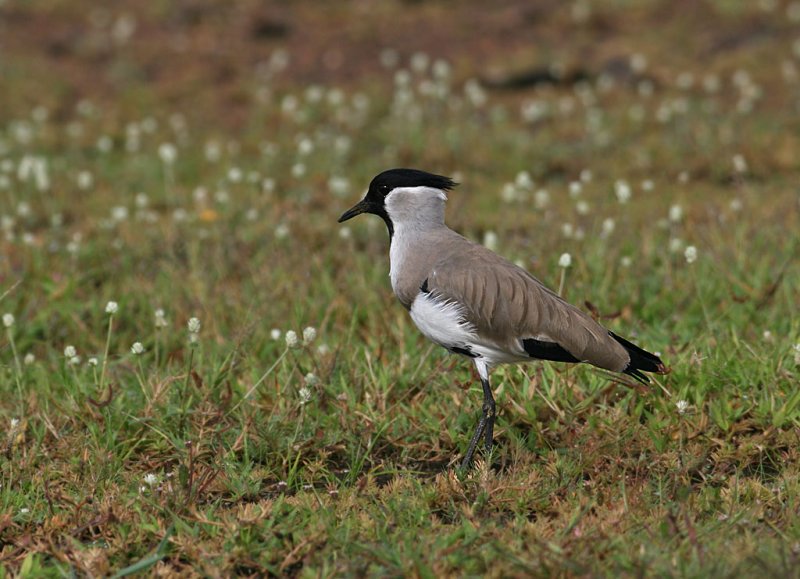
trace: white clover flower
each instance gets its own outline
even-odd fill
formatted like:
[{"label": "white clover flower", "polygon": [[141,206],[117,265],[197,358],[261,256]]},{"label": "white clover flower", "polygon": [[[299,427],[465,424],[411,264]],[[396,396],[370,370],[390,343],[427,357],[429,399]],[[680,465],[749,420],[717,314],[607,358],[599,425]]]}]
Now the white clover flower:
[{"label": "white clover flower", "polygon": [[304,386],[300,388],[298,392],[300,399],[300,405],[304,405],[310,402],[312,394],[310,389]]},{"label": "white clover flower", "polygon": [[538,189],[534,194],[534,205],[536,209],[544,209],[548,205],[550,200],[550,196],[548,191],[544,189]]},{"label": "white clover flower", "polygon": [[79,189],[84,190],[88,190],[93,186],[94,182],[94,178],[91,172],[86,170],[83,170],[78,173],[76,181]]},{"label": "white clover flower", "polygon": [[590,212],[590,207],[589,203],[583,200],[581,200],[576,203],[576,212],[581,215],[586,215]]},{"label": "white clover flower", "polygon": [[68,361],[69,364],[74,366],[80,364],[81,360],[80,356],[72,356]]},{"label": "white clover flower", "polygon": [[686,414],[689,408],[689,403],[685,400],[678,400],[676,403],[676,408],[678,412],[679,415],[683,415]]},{"label": "white clover flower", "polygon": [[520,171],[515,178],[515,184],[516,186],[524,189],[528,189],[532,188],[534,184],[528,171]]},{"label": "white clover flower", "polygon": [[612,234],[615,229],[615,220],[609,217],[605,219],[602,223],[602,231],[601,235],[604,237],[607,237]]},{"label": "white clover flower", "polygon": [[77,351],[75,347],[71,345],[67,345],[64,349],[63,353],[66,358],[70,359],[76,356],[77,355]]},{"label": "white clover flower", "polygon": [[319,380],[317,376],[313,373],[310,372],[305,375],[304,380],[305,384],[310,387],[312,387],[318,384],[319,384]]},{"label": "white clover flower", "polygon": [[24,507],[19,510],[20,515],[21,514],[27,514],[31,511],[29,510],[31,509]]},{"label": "white clover flower", "polygon": [[14,431],[18,427],[20,423],[20,419],[16,418],[12,418],[10,421],[10,430]]},{"label": "white clover flower", "polygon": [[747,172],[748,166],[744,156],[740,154],[737,154],[733,156],[732,162],[736,173],[741,174]]},{"label": "white clover flower", "polygon": [[697,250],[695,246],[687,246],[684,252],[684,256],[688,264],[694,263],[697,259]]},{"label": "white clover flower", "polygon": [[331,176],[328,181],[328,187],[332,194],[342,197],[345,196],[349,193],[350,189],[350,183],[348,179],[344,177],[336,176]]},{"label": "white clover flower", "polygon": [[151,487],[158,483],[158,477],[155,473],[149,473],[145,475],[143,479],[146,484]]},{"label": "white clover flower", "polygon": [[94,367],[98,366],[98,364],[99,362],[97,357],[91,357],[87,360],[87,364]]},{"label": "white clover flower", "polygon": [[106,305],[105,309],[105,313],[112,315],[116,314],[118,311],[118,303],[114,301],[109,301]]},{"label": "white clover flower", "polygon": [[800,342],[796,343],[793,347],[794,355],[794,361],[796,365],[800,365]]},{"label": "white clover flower", "polygon": [[2,315],[2,320],[4,327],[9,328],[10,328],[14,325],[15,321],[14,315],[10,313],[6,313]]},{"label": "white clover flower", "polygon": [[300,343],[296,332],[292,330],[288,330],[285,335],[285,341],[287,348],[294,349],[299,347]]},{"label": "white clover flower", "polygon": [[560,257],[558,263],[559,266],[563,268],[567,268],[571,266],[572,261],[571,256],[569,253],[563,253]]},{"label": "white clover flower", "polygon": [[137,341],[132,344],[131,348],[131,352],[135,355],[140,355],[144,353],[145,349],[142,343]]},{"label": "white clover flower", "polygon": [[668,245],[670,253],[676,253],[683,248],[684,242],[679,238],[671,238]]},{"label": "white clover flower", "polygon": [[483,241],[483,245],[489,249],[493,251],[497,249],[498,241],[498,235],[493,231],[489,230],[484,233]]},{"label": "white clover flower", "polygon": [[615,193],[618,201],[622,204],[626,204],[630,200],[631,196],[631,189],[629,185],[623,180],[617,180],[614,185]]},{"label": "white clover flower", "polygon": [[272,340],[276,341],[280,339],[282,334],[281,330],[277,328],[273,328],[270,332],[270,336]]},{"label": "white clover flower", "polygon": [[322,343],[324,344],[320,344],[317,348],[317,353],[320,355],[324,356],[330,353],[330,347],[326,344]]},{"label": "white clover flower", "polygon": [[36,358],[34,354],[32,353],[27,353],[24,357],[22,362],[26,365],[30,365],[34,363]]},{"label": "white clover flower", "polygon": [[162,162],[167,165],[170,165],[174,163],[177,157],[177,149],[174,144],[168,143],[164,143],[159,146],[158,150],[158,154]]},{"label": "white clover flower", "polygon": [[292,165],[291,170],[292,177],[299,178],[303,177],[306,173],[306,164],[299,162]]},{"label": "white clover flower", "polygon": [[583,186],[580,181],[572,181],[569,185],[569,196],[574,199],[580,196],[582,192]]},{"label": "white clover flower", "polygon": [[632,258],[629,256],[623,256],[620,260],[620,265],[625,268],[629,268],[632,264]]},{"label": "white clover flower", "polygon": [[167,327],[168,323],[165,317],[165,313],[163,309],[159,308],[154,311],[155,327],[159,329]]},{"label": "white clover flower", "polygon": [[193,317],[188,320],[187,325],[188,331],[192,334],[198,334],[201,328],[201,322],[197,317]]},{"label": "white clover flower", "polygon": [[303,331],[303,344],[308,345],[312,343],[315,339],[317,335],[317,331],[314,327],[308,326]]},{"label": "white clover flower", "polygon": [[670,207],[669,212],[669,220],[675,223],[680,222],[683,217],[683,211],[681,205],[675,204]]},{"label": "white clover flower", "polygon": [[276,239],[283,239],[289,236],[290,232],[289,226],[285,223],[281,223],[275,228],[274,233]]}]

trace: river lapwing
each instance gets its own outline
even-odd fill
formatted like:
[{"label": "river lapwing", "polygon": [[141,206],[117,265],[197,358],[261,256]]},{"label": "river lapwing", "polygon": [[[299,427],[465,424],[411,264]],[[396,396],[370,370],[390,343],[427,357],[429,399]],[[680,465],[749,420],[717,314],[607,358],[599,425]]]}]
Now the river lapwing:
[{"label": "river lapwing", "polygon": [[606,329],[581,310],[565,301],[528,272],[486,248],[465,238],[447,227],[444,220],[446,193],[457,185],[451,178],[418,170],[401,168],[388,170],[373,178],[364,198],[339,218],[341,223],[365,212],[383,218],[390,236],[390,278],[393,291],[423,335],[452,352],[472,359],[481,381],[484,398],[481,417],[461,465],[468,467],[479,441],[483,435],[487,452],[492,449],[495,403],[489,381],[490,368],[499,364],[544,360],[572,363],[584,362],[607,370],[626,374],[643,383],[650,382],[644,373],[667,373],[661,359]]}]

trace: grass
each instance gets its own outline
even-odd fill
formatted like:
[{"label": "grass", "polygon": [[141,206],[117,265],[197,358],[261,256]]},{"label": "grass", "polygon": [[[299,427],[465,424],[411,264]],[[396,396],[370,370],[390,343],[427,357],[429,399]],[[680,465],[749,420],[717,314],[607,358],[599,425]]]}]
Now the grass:
[{"label": "grass", "polygon": [[[465,94],[462,80],[414,73],[408,89],[394,85],[391,71],[362,84],[321,87],[321,98],[288,78],[274,85],[268,98],[242,80],[248,129],[236,131],[199,109],[174,107],[156,88],[47,112],[23,107],[22,92],[9,96],[0,134],[0,311],[16,318],[0,339],[0,419],[6,425],[0,464],[0,576],[175,574],[206,576],[247,575],[543,576],[564,575],[791,576],[800,556],[800,397],[799,238],[797,88],[774,57],[754,68],[757,51],[791,53],[783,36],[695,73],[692,87],[677,86],[678,69],[659,64],[651,97],[626,81],[533,89],[523,94]],[[365,217],[339,227],[336,217],[358,199],[374,173],[401,164],[457,176],[463,184],[449,196],[450,225],[478,241],[496,234],[500,253],[522,264],[573,302],[594,310],[611,330],[661,354],[672,372],[645,389],[588,367],[542,363],[497,369],[492,376],[499,410],[495,450],[466,474],[455,469],[480,412],[480,387],[467,362],[434,348],[420,336],[388,286],[388,240],[381,221]],[[521,118],[521,102],[535,100],[549,112],[532,123]],[[26,92],[30,82],[15,63],[10,85]],[[445,99],[418,90],[420,80],[437,82]],[[629,184],[633,196],[622,204],[614,193],[619,180]],[[715,74],[724,88],[708,91],[699,79]],[[585,181],[577,198],[568,192],[584,171]],[[750,81],[736,80],[734,64],[749,71]],[[573,257],[568,270],[557,265],[565,251]],[[696,247],[697,261],[687,263],[685,247]],[[195,334],[186,325],[195,316],[202,326]],[[175,144],[174,161],[161,145]]]}]

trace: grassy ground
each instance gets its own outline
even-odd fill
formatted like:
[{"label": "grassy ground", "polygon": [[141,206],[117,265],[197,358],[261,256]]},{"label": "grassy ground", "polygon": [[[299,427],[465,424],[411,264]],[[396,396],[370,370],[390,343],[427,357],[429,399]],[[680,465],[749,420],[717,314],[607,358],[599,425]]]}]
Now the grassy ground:
[{"label": "grassy ground", "polygon": [[[0,576],[104,575],[142,571],[159,575],[537,575],[790,576],[800,564],[800,336],[799,45],[797,3],[708,3],[719,36],[733,46],[695,63],[699,43],[716,46],[690,13],[676,20],[658,3],[615,3],[587,17],[580,1],[536,23],[575,39],[564,51],[598,42],[599,53],[618,55],[617,61],[586,60],[589,80],[512,92],[477,89],[463,54],[436,66],[403,53],[382,72],[377,51],[364,56],[379,72],[306,86],[297,81],[315,69],[285,70],[276,43],[258,77],[235,76],[223,102],[176,93],[137,76],[147,47],[113,48],[110,67],[129,89],[79,98],[16,38],[17,58],[5,61],[0,158],[0,314],[7,313],[0,338],[0,448]],[[449,224],[519,262],[554,288],[563,279],[565,297],[595,311],[612,330],[660,354],[673,371],[648,390],[586,367],[538,364],[493,372],[499,415],[496,450],[467,474],[454,470],[480,411],[481,391],[468,362],[435,349],[420,336],[388,287],[388,238],[379,219],[364,217],[340,227],[335,218],[359,198],[373,174],[392,166],[412,166],[455,176],[463,184],[449,196]],[[67,2],[38,6],[0,6],[18,26],[79,17]],[[154,10],[139,15],[137,34],[153,34]],[[111,38],[124,37],[125,26],[108,17]],[[448,17],[439,3],[415,8]],[[90,40],[80,56],[95,65]],[[571,268],[557,265],[564,252],[572,254]]]}]

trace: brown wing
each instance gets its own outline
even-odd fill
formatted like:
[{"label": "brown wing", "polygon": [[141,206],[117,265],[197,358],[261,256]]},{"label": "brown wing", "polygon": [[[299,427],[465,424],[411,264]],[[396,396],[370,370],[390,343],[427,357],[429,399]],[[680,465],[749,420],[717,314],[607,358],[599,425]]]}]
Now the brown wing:
[{"label": "brown wing", "polygon": [[614,371],[623,371],[631,360],[627,352],[610,334],[607,330],[582,311],[562,299],[527,272],[479,245],[467,242],[434,266],[427,279],[428,290],[464,305],[466,316],[482,337],[512,351],[520,351],[522,340],[530,338],[557,344],[578,360]]}]

